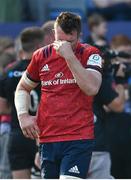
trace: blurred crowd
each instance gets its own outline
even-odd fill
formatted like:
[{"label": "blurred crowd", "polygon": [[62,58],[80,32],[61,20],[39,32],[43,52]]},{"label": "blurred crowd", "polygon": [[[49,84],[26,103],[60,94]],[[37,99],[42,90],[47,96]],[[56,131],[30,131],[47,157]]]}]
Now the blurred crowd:
[{"label": "blurred crowd", "polygon": [[54,3],[54,0],[36,0],[38,1],[32,0],[14,0],[13,3],[13,7],[12,4],[12,0],[1,0],[0,3],[0,22],[9,22],[30,21],[44,21],[49,18],[52,17],[54,18],[57,13],[57,11],[62,11],[62,9],[69,11],[69,9],[75,10],[77,12],[81,13],[82,16],[89,15],[93,13],[94,12],[96,12],[102,15],[108,20],[115,20],[113,19],[120,20],[130,20],[131,18],[131,1],[129,0],[109,0],[111,1],[105,0],[80,0],[82,1],[76,0],[74,4],[73,0],[56,0]]},{"label": "blurred crowd", "polygon": [[[119,0],[115,1],[111,0],[103,0],[99,1],[95,0],[87,0],[86,3],[88,16],[87,25],[90,31],[90,33],[84,42],[97,47],[101,52],[103,59],[103,79],[106,79],[111,86],[108,90],[106,89],[102,91],[109,99],[110,93],[109,89],[113,88],[117,95],[115,95],[105,102],[102,100],[103,104],[95,106],[94,109],[96,119],[95,123],[100,120],[104,129],[102,136],[98,125],[95,130],[97,143],[102,145],[96,148],[95,152],[108,152],[109,156],[108,159],[104,159],[104,161],[109,161],[108,165],[111,177],[113,177],[119,179],[131,179],[131,102],[131,39],[124,34],[116,34],[109,42],[106,35],[108,28],[107,29],[108,20],[117,20],[121,19],[126,20],[131,20],[131,0]],[[28,159],[29,155],[28,152],[19,152],[19,147],[24,150],[28,143],[22,136],[23,147],[18,144],[12,147],[10,143],[15,143],[15,137],[19,141],[21,141],[21,135],[16,134],[16,129],[12,125],[15,117],[11,114],[17,113],[11,109],[14,105],[12,102],[12,98],[7,98],[9,106],[8,110],[3,111],[4,107],[3,105],[3,97],[0,97],[0,107],[3,107],[0,111],[0,179],[16,178],[40,178],[39,167],[39,158],[37,152],[38,151],[37,142],[32,142],[32,147],[36,149],[34,151],[30,161],[25,161],[18,169],[12,165],[15,161],[18,165],[23,157],[24,158]],[[0,37],[0,79],[12,79],[14,71],[15,78],[14,83],[19,80],[25,68],[21,69],[13,69],[18,68],[18,64],[23,60],[30,60],[33,51],[40,47],[50,44],[54,41],[53,26],[55,21],[47,21],[42,26],[37,29],[36,35],[31,32],[34,32],[36,27],[25,28],[18,36],[15,40],[10,37]],[[12,4],[12,0],[0,0],[0,22],[35,21],[44,20],[42,12],[45,7],[40,9],[42,0],[13,0],[13,7]],[[41,33],[41,40],[36,46],[35,42],[32,52],[28,48],[23,52],[24,43],[27,39],[29,47],[32,39],[40,35]],[[36,102],[36,96],[32,96],[32,106],[34,106]],[[101,112],[96,110],[96,106],[101,106],[102,110]],[[9,88],[7,93],[11,91],[14,95],[13,89]],[[97,154],[97,158],[102,158],[101,154]],[[15,149],[16,155],[11,151]],[[12,161],[13,157],[11,154],[15,156],[14,161]],[[101,95],[96,98],[102,98]],[[102,138],[104,133],[104,141]],[[18,131],[21,131],[18,126]],[[109,177],[103,177],[106,178],[111,178]],[[95,161],[91,163],[96,163]],[[1,82],[0,86],[2,86]]]}]

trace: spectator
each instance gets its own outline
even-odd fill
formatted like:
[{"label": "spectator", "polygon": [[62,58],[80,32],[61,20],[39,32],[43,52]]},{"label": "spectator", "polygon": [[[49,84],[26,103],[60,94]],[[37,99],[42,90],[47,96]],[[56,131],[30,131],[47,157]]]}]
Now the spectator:
[{"label": "spectator", "polygon": [[97,14],[92,14],[88,19],[88,26],[90,31],[90,35],[88,37],[86,41],[87,42],[92,45],[105,46],[107,45],[106,35],[107,29],[107,23],[106,21],[101,15]]},{"label": "spectator", "polygon": [[129,0],[115,0],[117,1],[112,0],[108,1],[109,0],[103,0],[97,1],[99,0],[93,0],[94,4],[97,7],[95,8],[89,13],[96,12],[102,15],[108,20],[126,20],[124,19],[128,20],[131,19],[131,1]]},{"label": "spectator", "polygon": [[[116,80],[118,81],[125,82],[124,88],[126,97],[126,100],[124,106],[124,110],[121,114],[111,113],[109,117],[108,118],[107,131],[108,135],[108,139],[110,147],[111,159],[112,163],[111,170],[113,176],[118,179],[130,179],[131,177],[131,170],[130,172],[131,166],[131,153],[130,155],[131,149],[131,113],[131,103],[129,93],[130,95],[130,83],[129,85],[131,75],[130,74],[130,59],[123,57],[121,57],[117,56],[114,60],[114,62],[125,64],[125,66],[124,71],[126,75],[125,78],[120,78]],[[111,43],[111,47],[116,50],[115,51],[119,52],[123,52],[126,54],[130,54],[130,40],[127,36],[120,34],[122,35],[117,35],[113,37],[112,38]]]},{"label": "spectator", "polygon": [[[98,94],[95,96],[94,103],[94,109],[95,119],[94,117],[95,123],[95,145],[94,150],[92,156],[89,172],[88,178],[91,179],[111,179],[113,178],[111,174],[111,161],[109,151],[109,145],[107,140],[106,131],[106,126],[109,114],[109,111],[117,112],[122,112],[124,108],[125,95],[124,94],[124,87],[122,83],[118,83],[114,88],[113,86],[113,82],[109,74],[105,73],[104,75],[103,73],[103,79],[101,87]],[[123,79],[123,73],[121,65],[118,70],[116,74],[116,77],[122,77]],[[108,109],[108,112],[105,111]]]},{"label": "spectator", "polygon": [[[128,36],[122,34],[118,34],[118,35],[113,36],[111,40],[111,49],[118,52],[122,52],[121,51],[126,53],[131,54],[131,41],[128,37]],[[123,62],[121,58],[120,57],[116,58],[119,60],[117,61]],[[128,61],[128,59],[124,59],[126,60],[127,63]]]}]

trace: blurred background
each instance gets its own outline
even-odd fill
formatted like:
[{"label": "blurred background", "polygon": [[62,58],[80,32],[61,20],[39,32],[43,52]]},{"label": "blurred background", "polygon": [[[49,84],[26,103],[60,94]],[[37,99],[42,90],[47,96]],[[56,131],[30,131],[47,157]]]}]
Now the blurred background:
[{"label": "blurred background", "polygon": [[82,20],[83,34],[82,38],[84,41],[89,32],[87,24],[88,15],[89,17],[92,13],[96,12],[104,16],[108,23],[108,27],[107,38],[109,39],[116,34],[121,33],[123,33],[129,36],[131,36],[130,30],[131,28],[131,0],[109,0],[111,1],[105,0],[0,0],[0,36],[10,36],[14,38],[16,37],[23,28],[33,25],[40,25],[44,23],[45,21],[50,20],[54,20],[58,14],[62,11],[70,11],[75,12],[82,16]]}]

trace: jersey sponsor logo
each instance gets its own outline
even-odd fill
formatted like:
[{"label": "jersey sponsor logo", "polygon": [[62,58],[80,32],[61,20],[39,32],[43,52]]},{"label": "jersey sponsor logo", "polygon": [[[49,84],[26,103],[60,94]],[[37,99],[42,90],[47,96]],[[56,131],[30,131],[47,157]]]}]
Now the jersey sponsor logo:
[{"label": "jersey sponsor logo", "polygon": [[90,65],[99,66],[101,69],[102,65],[102,59],[100,55],[98,54],[92,54],[89,58],[87,62],[87,65]]},{"label": "jersey sponsor logo", "polygon": [[55,77],[56,78],[61,78],[64,74],[61,72],[60,72],[56,74]]},{"label": "jersey sponsor logo", "polygon": [[24,71],[10,71],[8,74],[9,79],[10,78],[17,77],[21,77],[23,75]]},{"label": "jersey sponsor logo", "polygon": [[44,86],[48,86],[57,85],[70,84],[75,84],[76,82],[76,80],[74,79],[57,79],[55,80],[41,81],[41,85]]},{"label": "jersey sponsor logo", "polygon": [[48,64],[46,64],[46,66],[45,64],[41,70],[42,71],[49,71],[50,70]]},{"label": "jersey sponsor logo", "polygon": [[69,169],[69,172],[73,173],[80,174],[80,170],[79,172],[78,168],[76,164],[75,166]]}]

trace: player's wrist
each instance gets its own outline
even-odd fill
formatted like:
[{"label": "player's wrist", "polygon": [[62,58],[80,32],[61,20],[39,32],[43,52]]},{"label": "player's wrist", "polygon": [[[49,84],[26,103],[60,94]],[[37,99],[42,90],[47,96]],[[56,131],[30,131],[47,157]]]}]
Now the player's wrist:
[{"label": "player's wrist", "polygon": [[22,116],[24,114],[28,114],[30,102],[30,95],[27,91],[23,90],[17,90],[15,94],[15,105],[17,112],[18,117]]},{"label": "player's wrist", "polygon": [[25,113],[19,114],[18,117],[19,122],[21,122],[26,119],[28,119],[30,115],[26,112]]}]

